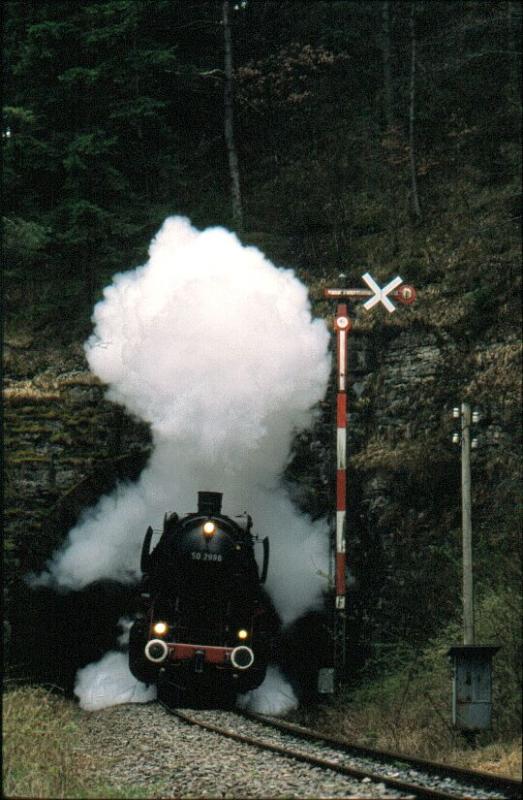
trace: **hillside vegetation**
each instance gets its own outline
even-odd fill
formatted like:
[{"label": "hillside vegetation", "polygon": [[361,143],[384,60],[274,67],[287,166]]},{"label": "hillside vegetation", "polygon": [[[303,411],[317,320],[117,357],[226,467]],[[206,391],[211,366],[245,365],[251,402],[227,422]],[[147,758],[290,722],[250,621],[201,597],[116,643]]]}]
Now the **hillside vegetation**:
[{"label": "hillside vegetation", "polygon": [[[451,446],[451,408],[466,399],[483,412],[473,463],[473,515],[477,634],[483,644],[496,643],[494,732],[484,734],[484,744],[514,739],[520,729],[521,429],[521,160],[521,4],[504,0],[438,0],[407,2],[256,0],[228,5],[233,45],[234,140],[241,191],[241,219],[231,201],[230,142],[224,134],[224,47],[221,3],[178,0],[7,1],[5,13],[4,161],[5,351],[7,443],[6,556],[8,616],[24,613],[12,600],[24,574],[48,557],[82,507],[144,462],[150,442],[145,428],[102,399],[101,386],[91,385],[80,344],[90,332],[92,306],[113,274],[144,262],[149,241],[167,215],[185,213],[197,226],[226,225],[281,266],[292,267],[309,287],[314,313],[329,319],[334,309],[322,299],[322,288],[336,284],[340,271],[358,288],[367,269],[381,284],[398,274],[418,289],[417,302],[392,314],[355,307],[349,371],[365,390],[350,393],[348,558],[350,571],[347,691],[362,735],[381,743],[384,728],[423,730],[429,716],[449,745],[450,673],[443,653],[461,638],[461,537],[459,451]],[[332,512],[333,386],[311,431],[298,436],[286,476],[298,505],[316,517]],[[388,703],[392,715],[384,724],[383,709]]]}]

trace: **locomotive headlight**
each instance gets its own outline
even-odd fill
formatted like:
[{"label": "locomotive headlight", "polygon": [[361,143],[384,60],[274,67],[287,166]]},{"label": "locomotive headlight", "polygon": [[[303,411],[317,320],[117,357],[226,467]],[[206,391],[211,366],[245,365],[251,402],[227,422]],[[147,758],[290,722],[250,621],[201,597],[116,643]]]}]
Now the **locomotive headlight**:
[{"label": "locomotive headlight", "polygon": [[156,623],[155,623],[153,627],[153,631],[156,635],[161,636],[165,635],[166,634],[168,629],[168,625],[164,622],[160,621]]},{"label": "locomotive headlight", "polygon": [[246,640],[248,637],[248,631],[245,629],[240,629],[239,631],[238,629],[237,635],[238,639],[242,640]]},{"label": "locomotive headlight", "polygon": [[210,521],[208,521],[204,523],[203,528],[204,535],[209,538],[213,536],[215,534],[216,528],[215,524]]}]

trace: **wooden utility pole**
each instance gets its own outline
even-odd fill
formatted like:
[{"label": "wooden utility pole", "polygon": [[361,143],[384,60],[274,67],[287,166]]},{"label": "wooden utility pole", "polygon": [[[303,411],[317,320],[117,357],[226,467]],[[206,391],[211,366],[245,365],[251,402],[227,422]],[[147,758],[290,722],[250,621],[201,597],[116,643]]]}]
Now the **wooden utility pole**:
[{"label": "wooden utility pole", "polygon": [[233,114],[233,84],[232,39],[229,18],[229,0],[224,0],[222,8],[222,22],[224,30],[225,62],[224,107],[224,131],[228,157],[231,183],[232,206],[234,223],[238,233],[243,231],[243,214],[238,157],[234,137]]},{"label": "wooden utility pole", "polygon": [[474,622],[473,589],[472,546],[471,499],[471,470],[470,465],[471,443],[471,428],[472,418],[470,405],[466,403],[461,403],[461,445],[462,489],[462,521],[463,573],[463,641],[465,645],[474,645]]}]

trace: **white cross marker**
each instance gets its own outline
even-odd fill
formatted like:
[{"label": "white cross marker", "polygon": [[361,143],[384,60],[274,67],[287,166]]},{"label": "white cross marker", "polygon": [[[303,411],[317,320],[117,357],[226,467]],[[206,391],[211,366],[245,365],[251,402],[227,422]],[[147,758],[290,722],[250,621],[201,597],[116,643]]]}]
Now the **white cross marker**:
[{"label": "white cross marker", "polygon": [[387,295],[404,282],[402,278],[398,276],[381,289],[368,272],[361,277],[375,294],[368,301],[364,303],[364,307],[367,311],[374,306],[380,301],[391,314],[395,310],[395,307],[392,302],[388,299]]}]

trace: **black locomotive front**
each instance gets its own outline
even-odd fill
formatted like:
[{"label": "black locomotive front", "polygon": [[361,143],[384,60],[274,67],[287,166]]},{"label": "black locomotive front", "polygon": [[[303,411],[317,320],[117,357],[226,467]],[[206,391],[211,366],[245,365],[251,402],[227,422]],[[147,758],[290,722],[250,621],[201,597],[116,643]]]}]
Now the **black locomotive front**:
[{"label": "black locomotive front", "polygon": [[264,555],[263,568],[260,577],[254,553],[255,540],[251,532],[252,519],[246,514],[234,519],[221,514],[221,493],[198,492],[198,511],[179,518],[177,514],[166,515],[161,539],[150,554],[153,531],[148,528],[142,550],[142,597],[145,602],[145,613],[133,625],[130,635],[130,669],[140,681],[158,684],[160,690],[176,694],[177,702],[185,700],[231,698],[259,686],[264,678],[278,624],[277,616],[261,585],[265,580],[268,564],[268,539],[263,540]]}]

